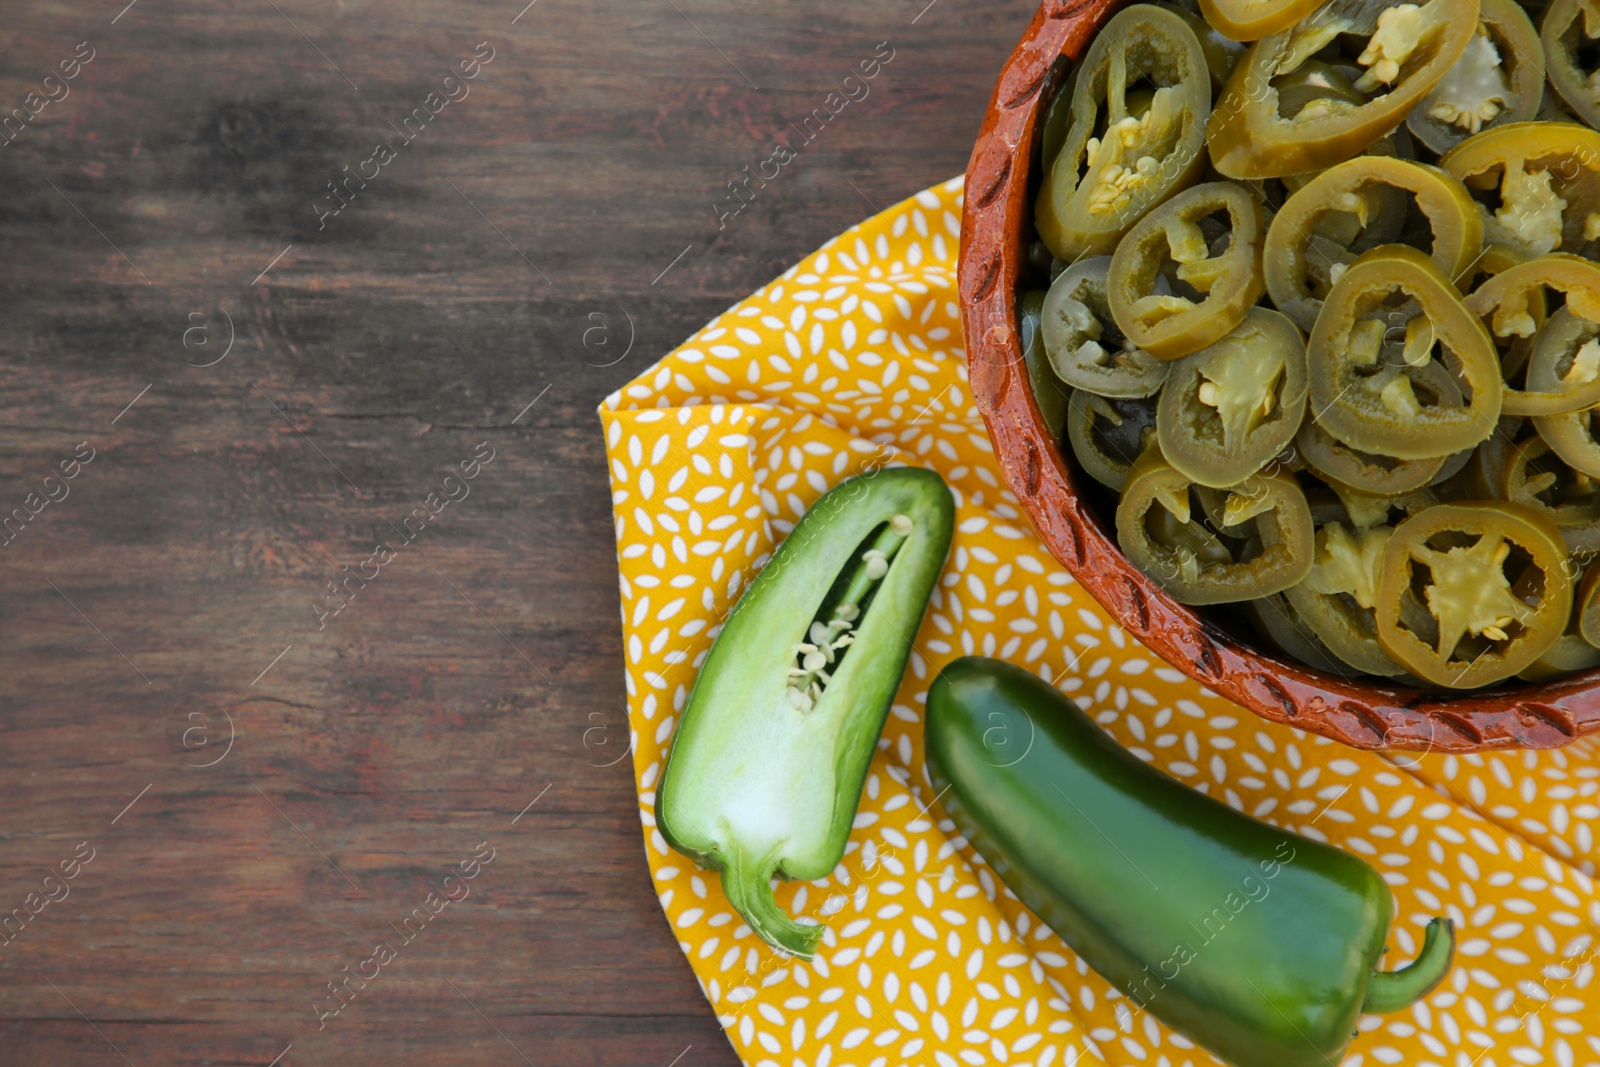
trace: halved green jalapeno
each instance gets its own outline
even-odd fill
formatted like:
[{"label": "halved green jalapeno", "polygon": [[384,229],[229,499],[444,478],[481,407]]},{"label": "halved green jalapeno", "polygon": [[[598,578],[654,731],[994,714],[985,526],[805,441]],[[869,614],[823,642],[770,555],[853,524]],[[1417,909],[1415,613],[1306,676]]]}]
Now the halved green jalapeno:
[{"label": "halved green jalapeno", "polygon": [[[1057,258],[1070,262],[1083,255],[1107,253],[1143,213],[1196,180],[1203,164],[1204,123],[1212,101],[1209,70],[1199,40],[1184,18],[1150,4],[1136,4],[1118,13],[1097,34],[1075,76],[1070,107],[1071,119],[1062,149],[1051,164],[1036,201],[1036,229]],[[1155,85],[1154,92],[1130,94],[1130,88],[1144,82]]]},{"label": "halved green jalapeno", "polygon": [[1507,453],[1507,461],[1501,474],[1502,486],[1495,496],[1540,512],[1556,525],[1569,552],[1591,554],[1600,551],[1600,482],[1567,466],[1550,448],[1547,442],[1536,434],[1517,442]]},{"label": "halved green jalapeno", "polygon": [[1600,3],[1595,0],[1551,0],[1542,21],[1541,36],[1549,80],[1571,109],[1593,126],[1600,127],[1600,65],[1596,61],[1596,45],[1600,40]]},{"label": "halved green jalapeno", "polygon": [[1304,341],[1297,327],[1281,314],[1264,308],[1254,308],[1236,329],[1211,345],[1176,362],[1157,406],[1157,434],[1165,460],[1195,483],[1218,488],[1233,486],[1263,468],[1293,440],[1304,416],[1307,388]]},{"label": "halved green jalapeno", "polygon": [[[1260,252],[1266,231],[1264,207],[1248,188],[1227,181],[1194,186],[1158,207],[1134,225],[1112,255],[1107,283],[1109,309],[1124,334],[1136,345],[1162,359],[1176,359],[1212,344],[1239,325],[1264,291]],[[1161,295],[1157,289],[1164,263],[1176,262],[1175,285],[1181,291]],[[1229,218],[1228,231],[1210,238],[1201,223],[1222,212]]]},{"label": "halved green jalapeno", "polygon": [[1285,599],[1316,637],[1337,658],[1359,672],[1393,678],[1404,673],[1404,668],[1389,657],[1377,643],[1375,616],[1376,590],[1382,553],[1392,529],[1383,525],[1353,532],[1341,523],[1330,523],[1317,530],[1312,565],[1305,580],[1284,592]]},{"label": "halved green jalapeno", "polygon": [[[1478,27],[1479,0],[1432,0],[1424,4],[1390,4],[1380,0],[1331,0],[1306,18],[1257,41],[1237,66],[1208,123],[1207,139],[1215,169],[1229,178],[1267,178],[1318,170],[1352,157],[1400,124],[1415,105],[1429,93],[1462,56]],[[1366,100],[1359,105],[1330,98],[1313,102],[1295,114],[1284,113],[1276,82],[1339,40],[1342,34],[1368,38],[1356,61],[1364,71],[1354,84]]]},{"label": "halved green jalapeno", "polygon": [[1079,261],[1056,278],[1043,302],[1042,334],[1044,347],[1056,375],[1068,385],[1108,397],[1148,397],[1160,390],[1168,375],[1171,364],[1143,350],[1125,336],[1112,315],[1108,302],[1107,287],[1111,257],[1099,256]]},{"label": "halved green jalapeno", "polygon": [[[1263,259],[1267,288],[1275,305],[1304,329],[1312,330],[1330,284],[1362,253],[1400,237],[1409,192],[1432,229],[1431,254],[1447,277],[1455,279],[1470,267],[1482,250],[1483,223],[1465,185],[1435,168],[1395,158],[1368,155],[1340,163],[1319,174],[1286,201],[1273,220],[1266,237]],[[1391,231],[1386,233],[1373,223],[1382,223],[1385,206],[1380,197],[1391,191],[1399,193],[1399,217],[1390,216]]]},{"label": "halved green jalapeno", "polygon": [[[1472,688],[1509,678],[1533,663],[1551,647],[1566,629],[1572,605],[1573,583],[1566,571],[1567,550],[1554,523],[1536,511],[1504,501],[1486,501],[1466,505],[1440,504],[1406,520],[1396,528],[1385,549],[1376,605],[1379,642],[1391,656],[1427,683],[1450,688]],[[1403,614],[1403,603],[1409,598],[1426,607],[1426,613]]]},{"label": "halved green jalapeno", "polygon": [[1066,433],[1068,444],[1079,464],[1090,476],[1112,490],[1122,491],[1129,468],[1155,437],[1156,403],[1155,398],[1105,398],[1084,390],[1074,390],[1069,401]]},{"label": "halved green jalapeno", "polygon": [[1526,122],[1494,127],[1468,138],[1445,155],[1438,165],[1481,196],[1479,210],[1485,221],[1485,240],[1511,246],[1526,256],[1538,256],[1555,250],[1578,251],[1600,236],[1600,133],[1580,125],[1550,122]]},{"label": "halved green jalapeno", "polygon": [[1543,99],[1545,82],[1545,54],[1538,33],[1523,6],[1513,0],[1480,0],[1479,27],[1462,56],[1407,118],[1408,129],[1433,151],[1443,154],[1469,136],[1485,128],[1535,119]]},{"label": "halved green jalapeno", "polygon": [[1035,402],[1046,425],[1054,439],[1060,440],[1065,430],[1070,390],[1054,373],[1045,351],[1040,324],[1046,293],[1035,290],[1024,294],[1019,304],[1021,344]]},{"label": "halved green jalapeno", "polygon": [[[1363,255],[1339,277],[1320,313],[1308,348],[1311,413],[1330,433],[1353,448],[1403,459],[1420,459],[1458,452],[1489,437],[1500,414],[1503,389],[1498,358],[1488,331],[1465,305],[1437,264],[1417,249],[1389,245]],[[1442,346],[1443,365],[1465,385],[1466,402],[1450,405],[1442,395],[1426,406],[1415,392],[1420,379],[1406,371],[1420,371],[1435,362],[1435,346]],[[1390,349],[1398,349],[1394,363],[1384,360],[1386,340]],[[1405,297],[1420,310],[1392,303]]]},{"label": "halved green jalapeno", "polygon": [[1224,508],[1224,519],[1230,527],[1252,520],[1260,543],[1259,552],[1247,560],[1208,558],[1194,547],[1198,543],[1214,554],[1213,544],[1228,551],[1192,514],[1191,481],[1163,459],[1158,448],[1148,449],[1130,469],[1116,515],[1118,541],[1125,555],[1158,585],[1185,604],[1212,604],[1257,599],[1301,582],[1310,566],[1314,532],[1304,493],[1290,474],[1255,474],[1234,488]]}]

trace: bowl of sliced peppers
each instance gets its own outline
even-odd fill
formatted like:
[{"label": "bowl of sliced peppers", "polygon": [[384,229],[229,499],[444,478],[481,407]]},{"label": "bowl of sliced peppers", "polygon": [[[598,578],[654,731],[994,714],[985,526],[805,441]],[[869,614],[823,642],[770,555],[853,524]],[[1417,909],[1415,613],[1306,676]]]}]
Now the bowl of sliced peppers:
[{"label": "bowl of sliced peppers", "polygon": [[1132,635],[1205,685],[1263,715],[1363,748],[1457,751],[1565,745],[1600,724],[1600,0],[1170,0],[1045,0],[1001,74],[968,168],[959,282],[972,386],[1011,488],[1050,550]]}]

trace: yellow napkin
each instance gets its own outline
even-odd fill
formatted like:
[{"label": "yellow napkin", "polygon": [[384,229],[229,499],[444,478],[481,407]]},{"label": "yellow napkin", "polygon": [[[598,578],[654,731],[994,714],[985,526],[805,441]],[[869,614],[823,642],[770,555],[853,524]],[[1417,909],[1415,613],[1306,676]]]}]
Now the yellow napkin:
[{"label": "yellow napkin", "polygon": [[[1389,968],[1413,956],[1429,915],[1452,916],[1461,937],[1456,968],[1441,988],[1408,1011],[1364,1019],[1345,1065],[1600,1065],[1600,900],[1593,881],[1600,767],[1589,740],[1555,752],[1453,757],[1367,754],[1261,719],[1192,682],[1127,636],[1040,545],[1003,481],[967,384],[955,279],[961,180],[927,190],[847,232],[722,315],[603,404],[620,572],[630,723],[647,856],[665,915],[738,1054],[752,1067],[1208,1064],[1217,1061],[1130,1004],[1020,904],[946,819],[924,772],[920,718],[929,682],[948,660],[969,653],[1003,658],[1053,680],[1138,757],[1243,811],[1358,854],[1382,872],[1397,898]],[[829,927],[815,962],[786,961],[757,940],[726,902],[717,878],[671,850],[655,827],[654,787],[697,667],[741,590],[811,502],[845,476],[885,464],[927,465],[944,475],[959,505],[956,539],[868,777],[845,861],[825,880],[781,886],[779,905]]]}]

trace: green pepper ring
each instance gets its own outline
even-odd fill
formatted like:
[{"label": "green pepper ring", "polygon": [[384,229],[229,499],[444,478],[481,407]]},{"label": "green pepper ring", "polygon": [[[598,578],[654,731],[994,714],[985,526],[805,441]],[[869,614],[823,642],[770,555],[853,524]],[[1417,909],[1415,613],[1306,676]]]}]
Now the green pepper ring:
[{"label": "green pepper ring", "polygon": [[[1426,682],[1448,688],[1474,688],[1513,676],[1543,655],[1565,631],[1573,603],[1573,583],[1565,571],[1567,551],[1555,523],[1532,509],[1502,501],[1480,501],[1465,504],[1439,504],[1399,523],[1387,546],[1377,594],[1376,617],[1378,642],[1390,656]],[[1431,537],[1457,532],[1480,537],[1472,547],[1450,551],[1475,551],[1492,534],[1497,544],[1509,541],[1527,553],[1544,578],[1540,600],[1526,617],[1514,619],[1519,626],[1499,648],[1500,638],[1463,667],[1453,659],[1459,641],[1446,650],[1430,646],[1402,623],[1402,605],[1413,584],[1412,565],[1418,551],[1439,552],[1426,546]],[[1429,586],[1430,601],[1438,585]]]},{"label": "green pepper ring", "polygon": [[[1070,120],[1060,153],[1050,162],[1035,205],[1035,225],[1041,239],[1060,260],[1075,261],[1080,255],[1109,253],[1128,229],[1151,207],[1194,182],[1203,168],[1206,115],[1211,112],[1212,96],[1209,72],[1202,47],[1192,28],[1180,15],[1141,3],[1117,13],[1096,35],[1073,78]],[[1157,164],[1154,180],[1127,196],[1127,204],[1107,210],[1091,206],[1104,175],[1097,173],[1080,181],[1080,169],[1090,165],[1086,146],[1102,122],[1101,95],[1107,88],[1112,67],[1128,59],[1120,49],[1129,43],[1149,49],[1151,59],[1164,58],[1173,65],[1164,79],[1180,92],[1177,141]],[[1134,56],[1150,75],[1155,64]],[[1163,58],[1156,45],[1167,45],[1174,50]],[[1118,98],[1127,89],[1118,86]]]},{"label": "green pepper ring", "polygon": [[[1262,270],[1262,246],[1267,230],[1264,204],[1244,186],[1229,182],[1214,182],[1192,187],[1150,211],[1129,230],[1112,255],[1107,280],[1107,301],[1119,328],[1130,341],[1159,358],[1173,360],[1200,350],[1224,337],[1243,322],[1266,288]],[[1200,303],[1152,323],[1139,314],[1138,303],[1155,292],[1162,262],[1168,257],[1173,224],[1196,226],[1199,219],[1219,211],[1227,211],[1232,228],[1227,249],[1221,256],[1203,258],[1200,263],[1215,264],[1216,274]],[[1180,276],[1187,264],[1179,265]]]},{"label": "green pepper ring", "polygon": [[[1166,461],[1195,483],[1218,489],[1233,486],[1265,467],[1294,439],[1304,420],[1308,385],[1303,337],[1297,327],[1279,312],[1254,307],[1236,330],[1212,345],[1176,361],[1157,402],[1156,432]],[[1247,433],[1231,452],[1217,425],[1219,408],[1202,404],[1198,392],[1206,383],[1203,371],[1210,360],[1241,354],[1237,345],[1254,342],[1253,347],[1276,346],[1284,355],[1284,375],[1274,390],[1275,404],[1264,420]]]},{"label": "green pepper ring", "polygon": [[[1329,432],[1352,447],[1401,459],[1420,459],[1455,453],[1491,437],[1500,412],[1504,389],[1497,351],[1485,326],[1461,302],[1450,281],[1431,258],[1408,245],[1382,246],[1361,256],[1336,282],[1319,316],[1308,347],[1311,413]],[[1388,294],[1400,290],[1418,300],[1435,333],[1459,363],[1459,373],[1471,394],[1463,406],[1426,408],[1405,422],[1392,413],[1382,417],[1355,405],[1369,389],[1351,395],[1358,382],[1351,361],[1350,347],[1360,300],[1373,292]]]},{"label": "green pepper ring", "polygon": [[1552,0],[1542,19],[1540,34],[1544,50],[1549,82],[1571,108],[1592,126],[1600,127],[1600,91],[1589,74],[1580,68],[1577,61],[1576,46],[1580,36],[1592,40],[1600,35],[1600,10],[1576,0]]},{"label": "green pepper ring", "polygon": [[1292,71],[1278,71],[1275,64],[1289,49],[1289,37],[1299,26],[1287,28],[1257,41],[1235,69],[1207,123],[1206,138],[1215,170],[1228,177],[1243,179],[1279,177],[1324,169],[1355,155],[1396,126],[1460,58],[1477,29],[1479,0],[1446,0],[1441,6],[1446,18],[1442,31],[1431,36],[1420,66],[1408,61],[1404,76],[1386,92],[1351,112],[1335,112],[1309,119],[1280,117],[1273,80]]},{"label": "green pepper ring", "polygon": [[1157,448],[1151,448],[1129,470],[1126,485],[1116,511],[1117,540],[1128,560],[1180,602],[1194,605],[1224,603],[1255,599],[1285,590],[1303,580],[1312,563],[1312,524],[1304,493],[1290,474],[1253,475],[1234,491],[1250,498],[1262,493],[1270,504],[1254,519],[1262,542],[1261,554],[1248,562],[1205,566],[1191,580],[1170,550],[1153,543],[1146,525],[1150,509],[1167,507],[1160,500],[1162,494],[1186,501],[1191,482],[1162,458]]},{"label": "green pepper ring", "polygon": [[1450,175],[1433,167],[1387,156],[1360,156],[1325,170],[1288,198],[1274,217],[1266,235],[1262,260],[1267,289],[1276,307],[1307,331],[1313,329],[1324,302],[1312,295],[1307,284],[1307,240],[1325,213],[1340,210],[1332,205],[1342,197],[1359,196],[1366,188],[1397,189],[1415,195],[1418,207],[1429,221],[1434,235],[1432,257],[1449,279],[1459,278],[1482,253],[1484,224],[1466,187]]},{"label": "green pepper ring", "polygon": [[[1513,106],[1504,108],[1473,132],[1506,124],[1533,120],[1538,113],[1544,94],[1546,79],[1546,56],[1538,31],[1521,3],[1516,0],[1480,0],[1480,29],[1488,29],[1486,36],[1500,56],[1502,72],[1509,66],[1508,89],[1513,98]],[[1422,100],[1407,118],[1407,128],[1431,150],[1442,155],[1468,136],[1460,126],[1433,116],[1429,106],[1438,96],[1438,87]]]}]

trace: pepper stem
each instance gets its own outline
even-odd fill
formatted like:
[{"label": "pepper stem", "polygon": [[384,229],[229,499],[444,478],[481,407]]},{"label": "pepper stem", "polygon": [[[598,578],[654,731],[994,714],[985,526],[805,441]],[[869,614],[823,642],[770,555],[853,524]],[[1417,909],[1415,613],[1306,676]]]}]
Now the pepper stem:
[{"label": "pepper stem", "polygon": [[1371,1014],[1387,1014],[1407,1007],[1433,990],[1443,979],[1451,967],[1456,940],[1453,922],[1447,918],[1434,918],[1428,924],[1422,949],[1412,963],[1393,972],[1375,972],[1371,977],[1361,1012]]},{"label": "pepper stem", "polygon": [[772,868],[751,868],[740,853],[735,852],[728,859],[721,873],[722,886],[729,901],[758,936],[769,945],[808,961],[812,959],[824,931],[822,926],[800,924],[776,904],[770,883]]}]

